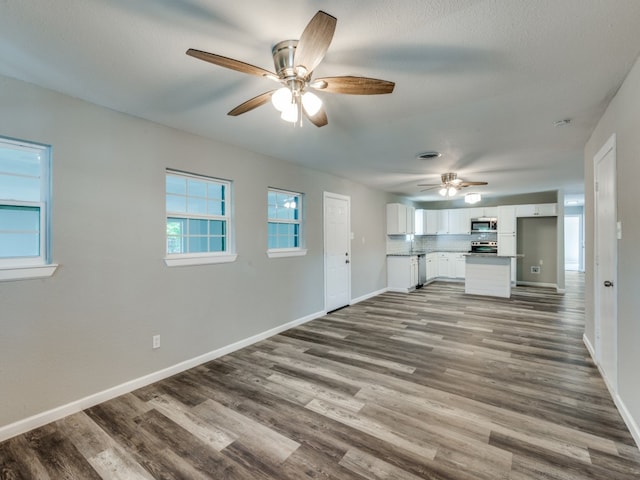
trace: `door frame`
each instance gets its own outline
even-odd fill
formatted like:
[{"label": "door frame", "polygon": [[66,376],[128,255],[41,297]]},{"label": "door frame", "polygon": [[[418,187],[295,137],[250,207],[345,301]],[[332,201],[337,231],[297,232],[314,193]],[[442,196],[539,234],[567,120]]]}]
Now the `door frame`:
[{"label": "door frame", "polygon": [[[601,365],[603,352],[602,329],[604,322],[600,314],[602,287],[604,280],[611,280],[616,289],[618,276],[617,267],[618,247],[617,242],[614,238],[612,278],[604,278],[601,272],[599,257],[599,244],[598,240],[599,228],[598,181],[599,183],[598,164],[612,151],[613,159],[611,163],[613,184],[612,189],[614,200],[613,204],[614,218],[617,218],[616,149],[616,136],[614,132],[594,157],[594,233],[593,237],[594,243],[594,281],[593,285],[594,303],[594,344],[596,362]],[[617,295],[614,295],[613,301],[612,324],[613,331],[611,336],[614,361],[613,372],[606,372],[601,368],[605,381],[613,392],[617,392],[618,386],[617,381],[618,369],[617,365],[618,359],[618,340]]]},{"label": "door frame", "polygon": [[[327,252],[327,226],[326,211],[325,207],[327,198],[330,198],[347,201],[347,234],[348,258],[352,261],[351,248],[351,197],[345,195],[324,191],[323,194],[323,246],[324,284],[324,310],[327,311],[328,300],[327,297],[328,290],[327,283],[328,277],[327,273],[328,269]],[[351,263],[349,263],[347,268],[348,272],[347,286],[348,290],[348,301],[347,306],[351,301]]]}]

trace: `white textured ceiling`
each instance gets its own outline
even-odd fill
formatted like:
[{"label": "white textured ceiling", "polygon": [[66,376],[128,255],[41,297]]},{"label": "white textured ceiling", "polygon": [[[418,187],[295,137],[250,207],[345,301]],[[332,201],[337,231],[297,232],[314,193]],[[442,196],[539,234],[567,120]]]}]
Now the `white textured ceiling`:
[{"label": "white textured ceiling", "polygon": [[[572,194],[581,193],[583,145],[640,52],[640,0],[237,0],[0,0],[0,74],[23,80],[126,113],[362,182],[374,187],[424,200],[438,199],[437,192],[420,193],[416,184],[437,182],[441,173],[454,171],[465,180],[488,181],[490,185],[475,189],[487,197],[560,189]],[[225,113],[246,100],[273,87],[271,81],[228,70],[184,55],[188,48],[202,49],[272,70],[271,46],[282,39],[297,39],[311,17],[321,8],[339,19],[331,47],[313,76],[360,75],[394,81],[397,85],[392,95],[356,96],[323,94],[330,125],[318,129],[309,123],[299,129],[280,120],[270,104],[235,118]],[[443,154],[438,160],[416,160],[416,153],[435,149]],[[571,118],[569,126],[554,127],[555,120]]]}]

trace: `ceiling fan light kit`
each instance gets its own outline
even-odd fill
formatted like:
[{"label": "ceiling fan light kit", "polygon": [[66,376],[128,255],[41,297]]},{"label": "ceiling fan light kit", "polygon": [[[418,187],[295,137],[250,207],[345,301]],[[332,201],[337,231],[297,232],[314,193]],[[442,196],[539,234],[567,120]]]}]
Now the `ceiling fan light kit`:
[{"label": "ceiling fan light kit", "polygon": [[[453,172],[450,172],[441,174],[441,184],[419,184],[418,186],[430,187],[420,191],[431,190],[437,188],[440,195],[444,197],[454,197],[460,189],[473,185],[476,186],[487,185],[487,182],[478,182],[464,181],[461,179],[457,178],[457,174]],[[479,197],[476,201],[480,201]]]},{"label": "ceiling fan light kit", "polygon": [[186,54],[207,62],[244,73],[268,78],[282,84],[281,88],[260,94],[231,110],[228,115],[235,116],[248,112],[266,103],[270,100],[276,109],[281,112],[281,118],[286,121],[301,125],[303,116],[320,128],[328,123],[327,116],[321,99],[308,90],[312,89],[330,93],[361,95],[387,94],[393,91],[395,84],[389,81],[353,76],[329,77],[312,80],[312,73],[324,57],[332,40],[337,22],[336,18],[322,11],[318,11],[305,28],[299,40],[286,40],[278,43],[271,49],[276,73],[230,58],[194,49],[187,50]]}]

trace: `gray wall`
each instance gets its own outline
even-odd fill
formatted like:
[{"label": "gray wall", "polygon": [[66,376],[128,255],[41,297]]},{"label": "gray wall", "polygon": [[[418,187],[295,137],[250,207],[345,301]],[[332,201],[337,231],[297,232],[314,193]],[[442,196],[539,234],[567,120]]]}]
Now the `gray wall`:
[{"label": "gray wall", "polygon": [[[385,204],[394,197],[340,178],[157,125],[8,78],[0,77],[0,135],[53,145],[53,261],[61,266],[52,278],[0,283],[0,427],[198,356],[294,320],[324,310],[322,213],[323,190],[352,196],[352,298],[356,298],[386,288]],[[164,176],[167,167],[233,180],[238,260],[230,264],[169,268],[164,265],[165,243]],[[306,193],[306,257],[268,259],[266,255],[266,195],[268,185]],[[153,334],[162,335],[162,348],[151,350],[151,340]]]},{"label": "gray wall", "polygon": [[[525,282],[557,284],[557,265],[558,261],[557,246],[557,217],[517,218],[517,252],[525,255],[517,260],[517,280]],[[540,266],[540,274],[531,274],[531,266]],[[539,264],[542,259],[542,265]]]},{"label": "gray wall", "polygon": [[636,62],[624,83],[606,110],[585,147],[584,167],[585,175],[586,305],[586,324],[585,333],[591,344],[595,346],[594,329],[594,305],[593,301],[594,281],[594,199],[593,191],[594,173],[594,156],[614,132],[617,139],[617,215],[622,224],[623,236],[618,242],[618,276],[616,286],[618,309],[618,368],[619,396],[634,419],[636,425],[640,424],[640,378],[637,370],[640,365],[640,255],[638,249],[640,242],[640,216],[637,211],[640,200],[640,191],[638,184],[640,173],[640,63]]}]

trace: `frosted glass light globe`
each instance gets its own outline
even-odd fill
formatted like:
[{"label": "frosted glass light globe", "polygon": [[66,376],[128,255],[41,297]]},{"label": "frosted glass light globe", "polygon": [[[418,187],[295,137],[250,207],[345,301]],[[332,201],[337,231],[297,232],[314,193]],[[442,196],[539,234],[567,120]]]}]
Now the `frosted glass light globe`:
[{"label": "frosted glass light globe", "polygon": [[282,119],[288,122],[293,123],[297,122],[298,118],[298,107],[296,103],[291,103],[282,111],[281,115],[281,119]]},{"label": "frosted glass light globe", "polygon": [[289,107],[292,103],[292,94],[289,88],[283,87],[274,92],[271,97],[272,104],[278,111],[282,112]]},{"label": "frosted glass light globe", "polygon": [[320,109],[322,105],[322,100],[316,95],[310,92],[305,92],[302,96],[302,103],[306,112],[310,116],[314,116]]}]

